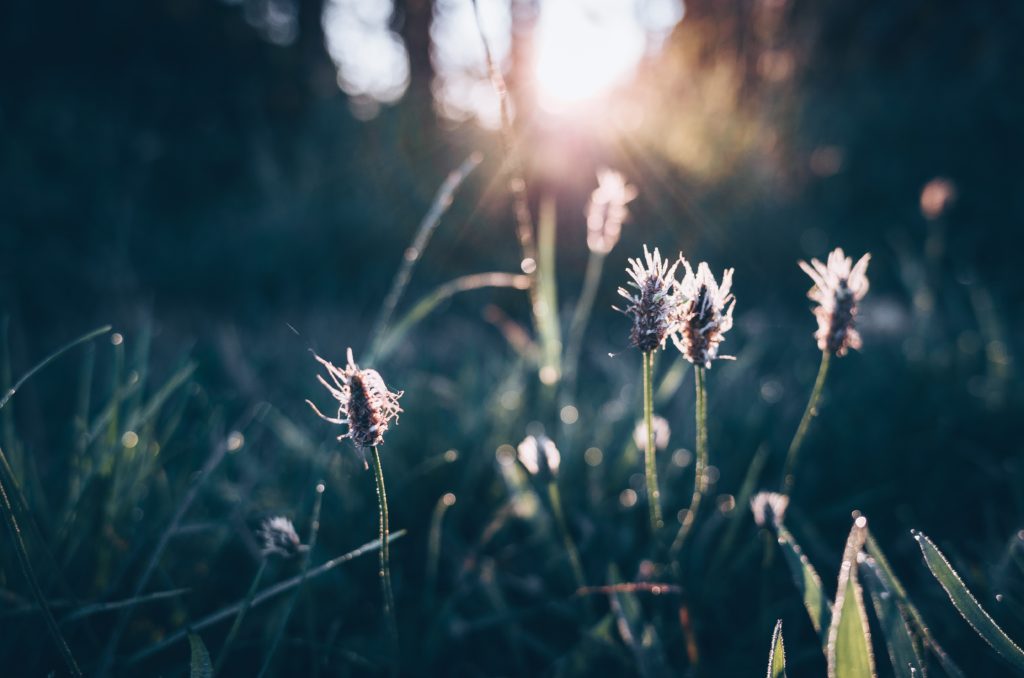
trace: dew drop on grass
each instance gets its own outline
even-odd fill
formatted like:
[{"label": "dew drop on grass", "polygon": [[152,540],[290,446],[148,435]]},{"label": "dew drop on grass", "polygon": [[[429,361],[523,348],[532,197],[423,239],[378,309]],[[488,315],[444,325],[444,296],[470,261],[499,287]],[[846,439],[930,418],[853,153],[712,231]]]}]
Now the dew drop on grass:
[{"label": "dew drop on grass", "polygon": [[620,492],[619,500],[621,505],[626,508],[630,508],[636,505],[637,501],[637,493],[631,489],[627,489]]},{"label": "dew drop on grass", "polygon": [[450,463],[455,462],[458,458],[458,451],[454,449],[449,449],[444,453],[443,457],[445,462]]},{"label": "dew drop on grass", "polygon": [[496,450],[496,458],[499,464],[503,466],[509,466],[514,463],[516,456],[516,451],[514,447],[508,444],[501,444]]},{"label": "dew drop on grass", "polygon": [[591,447],[586,450],[584,454],[584,459],[587,464],[592,467],[597,467],[603,462],[603,451],[596,447]]}]

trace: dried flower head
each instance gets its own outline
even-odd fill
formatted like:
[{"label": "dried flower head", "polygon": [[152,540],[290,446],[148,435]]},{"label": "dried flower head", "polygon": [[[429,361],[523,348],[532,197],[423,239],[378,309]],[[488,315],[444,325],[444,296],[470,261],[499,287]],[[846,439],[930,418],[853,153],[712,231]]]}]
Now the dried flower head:
[{"label": "dried flower head", "polygon": [[680,304],[678,333],[672,337],[675,344],[689,362],[709,369],[714,359],[734,359],[733,356],[718,355],[719,344],[724,340],[724,335],[733,325],[732,315],[735,304],[735,298],[730,291],[732,283],[733,269],[726,269],[723,274],[721,286],[717,283],[707,264],[701,261],[695,274],[688,262],[683,260],[686,273],[682,281],[678,282],[678,295],[683,299]]},{"label": "dried flower head", "polygon": [[677,282],[674,277],[678,262],[669,264],[668,260],[663,260],[657,247],[652,255],[644,245],[644,262],[637,258],[629,259],[630,268],[625,269],[632,280],[627,284],[638,291],[632,292],[620,287],[617,292],[630,302],[623,312],[634,320],[630,335],[631,343],[645,353],[664,346],[666,339],[677,331],[678,321],[676,290]]},{"label": "dried flower head", "polygon": [[622,225],[628,216],[627,204],[637,197],[637,191],[635,187],[626,183],[625,177],[619,172],[604,167],[597,172],[598,186],[592,193],[587,210],[587,246],[594,253],[607,254],[612,250],[619,240]]},{"label": "dried flower head", "polygon": [[533,436],[529,435],[517,447],[518,457],[520,461],[531,475],[557,475],[560,462],[560,454],[554,442],[544,435]]},{"label": "dried flower head", "polygon": [[870,286],[865,272],[871,257],[869,253],[863,255],[854,266],[851,258],[845,256],[842,248],[837,248],[830,253],[826,264],[812,258],[810,265],[803,261],[799,262],[801,269],[809,275],[814,282],[814,286],[808,293],[809,298],[819,304],[813,311],[818,321],[818,328],[815,334],[819,349],[842,357],[851,348],[859,350],[862,344],[861,338],[855,327],[855,320],[858,310],[858,302],[865,296]]},{"label": "dried flower head", "polygon": [[261,551],[264,556],[277,555],[284,557],[293,557],[305,549],[300,540],[291,521],[287,517],[278,516],[265,519],[258,530],[258,535],[263,542]]},{"label": "dried flower head", "polygon": [[[663,417],[654,414],[652,421],[652,427],[654,431],[655,448],[663,450],[668,446],[671,430],[668,421]],[[638,449],[642,451],[646,450],[647,440],[647,430],[644,420],[639,420],[636,425],[633,434],[633,439]]]},{"label": "dried flower head", "polygon": [[759,492],[752,497],[750,504],[755,523],[761,527],[768,525],[777,527],[783,522],[789,499],[786,495],[772,492]]},{"label": "dried flower head", "polygon": [[316,377],[338,402],[337,417],[327,417],[310,400],[306,401],[318,416],[331,423],[346,425],[347,431],[337,437],[339,441],[349,437],[358,448],[371,448],[382,444],[383,436],[392,420],[397,421],[401,409],[397,403],[403,392],[390,392],[378,372],[372,369],[360,369],[353,359],[352,349],[347,350],[347,365],[342,370],[318,355],[314,358],[326,368],[330,383],[321,374]]}]

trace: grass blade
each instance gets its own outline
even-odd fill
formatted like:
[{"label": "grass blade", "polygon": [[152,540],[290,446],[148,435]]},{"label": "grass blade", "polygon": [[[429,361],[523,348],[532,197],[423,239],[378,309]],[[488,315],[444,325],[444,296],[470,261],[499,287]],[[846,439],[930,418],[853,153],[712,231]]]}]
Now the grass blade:
[{"label": "grass blade", "polygon": [[857,561],[867,537],[867,520],[862,516],[857,516],[847,541],[839,574],[836,597],[829,629],[827,648],[828,678],[872,678],[876,675],[867,616],[863,600],[863,592],[859,583]]},{"label": "grass blade", "polygon": [[213,669],[211,663],[210,656],[205,645],[199,636],[193,633],[189,633],[188,636],[190,647],[191,658],[190,663],[190,678],[213,678]]},{"label": "grass blade", "polygon": [[782,630],[782,620],[778,619],[773,634],[768,666],[767,678],[786,678],[785,661],[785,654]]},{"label": "grass blade", "polygon": [[869,531],[866,547],[869,555],[873,560],[875,566],[874,570],[888,590],[896,596],[900,607],[905,616],[911,620],[913,627],[922,639],[924,644],[936,657],[946,673],[953,678],[966,678],[964,673],[952,660],[942,647],[938,644],[917,608],[910,600],[903,585],[896,576],[884,554]]},{"label": "grass blade", "polygon": [[797,588],[800,592],[812,625],[825,645],[831,617],[831,602],[824,591],[820,577],[790,532],[781,524],[777,526],[778,542]]},{"label": "grass blade", "polygon": [[965,585],[962,580],[945,557],[928,537],[917,531],[914,535],[922,551],[925,561],[933,575],[944,589],[955,607],[978,634],[1001,655],[1020,670],[1024,670],[1024,651],[1007,635],[981,606]]},{"label": "grass blade", "polygon": [[860,573],[863,578],[886,643],[890,659],[896,676],[926,676],[925,665],[909,626],[908,621],[901,610],[897,596],[885,586],[877,564],[872,558],[868,557],[860,565]]}]

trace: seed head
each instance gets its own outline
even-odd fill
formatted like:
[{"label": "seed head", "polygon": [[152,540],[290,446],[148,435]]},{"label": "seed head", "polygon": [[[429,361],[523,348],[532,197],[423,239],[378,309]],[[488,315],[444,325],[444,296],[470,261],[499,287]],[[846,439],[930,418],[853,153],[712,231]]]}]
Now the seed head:
[{"label": "seed head", "polygon": [[674,277],[678,262],[672,263],[662,259],[658,248],[651,254],[645,244],[643,262],[638,258],[629,259],[630,266],[626,270],[631,279],[628,283],[629,287],[635,288],[635,292],[620,287],[617,292],[630,302],[623,312],[634,320],[630,335],[631,343],[645,353],[663,347],[667,338],[678,329],[678,315],[676,291],[677,283]]},{"label": "seed head", "polygon": [[818,321],[818,328],[815,335],[819,349],[840,356],[846,355],[849,348],[860,349],[862,344],[861,338],[855,327],[855,320],[858,310],[858,302],[865,296],[870,286],[865,272],[871,257],[869,253],[864,254],[854,266],[851,258],[845,256],[842,248],[837,248],[829,254],[826,265],[814,258],[810,265],[803,261],[799,262],[801,269],[809,275],[814,282],[814,286],[808,293],[808,297],[819,305],[812,310]]},{"label": "seed head", "polygon": [[287,558],[295,556],[304,549],[292,523],[288,518],[281,516],[265,519],[258,531],[258,535],[263,542],[261,551],[264,556],[277,555]]},{"label": "seed head", "polygon": [[[668,445],[671,432],[670,426],[667,420],[663,417],[654,414],[652,421],[652,427],[654,431],[655,448],[661,450],[665,449]],[[647,432],[645,422],[641,420],[636,423],[633,434],[633,439],[638,449],[642,451],[646,450],[647,442]]]},{"label": "seed head", "polygon": [[529,435],[517,447],[518,457],[520,461],[531,475],[556,476],[560,463],[560,454],[554,442],[544,435],[535,436]]},{"label": "seed head", "polygon": [[626,183],[625,177],[618,172],[607,168],[602,168],[597,172],[598,186],[592,193],[587,210],[587,225],[588,229],[587,240],[588,248],[594,253],[607,254],[612,250],[619,240],[622,225],[628,216],[627,204],[637,197],[637,191],[635,187]]},{"label": "seed head", "polygon": [[755,523],[761,527],[768,525],[776,527],[783,522],[789,499],[786,495],[772,492],[759,492],[752,497],[750,504]]},{"label": "seed head", "polygon": [[683,299],[680,304],[678,333],[672,337],[675,344],[689,362],[709,369],[714,359],[734,359],[733,356],[718,355],[719,344],[724,340],[724,335],[733,325],[732,315],[735,304],[735,298],[730,291],[732,283],[733,269],[725,269],[720,287],[716,281],[707,264],[701,261],[695,274],[687,261],[683,260],[686,273],[682,281],[677,283],[679,296]]},{"label": "seed head", "polygon": [[316,360],[326,368],[330,383],[321,374],[316,377],[338,402],[337,417],[327,417],[310,400],[306,401],[318,416],[329,422],[347,426],[346,432],[338,436],[338,441],[349,437],[358,449],[372,448],[382,444],[384,435],[393,419],[396,423],[401,410],[397,402],[404,392],[390,392],[378,372],[372,369],[360,369],[354,361],[352,351],[348,349],[346,366],[342,370],[320,356],[315,356]]}]

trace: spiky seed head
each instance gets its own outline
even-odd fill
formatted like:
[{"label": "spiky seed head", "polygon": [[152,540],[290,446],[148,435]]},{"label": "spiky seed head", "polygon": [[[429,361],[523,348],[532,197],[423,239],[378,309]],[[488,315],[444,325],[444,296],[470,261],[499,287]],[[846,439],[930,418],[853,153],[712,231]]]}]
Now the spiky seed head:
[{"label": "spiky seed head", "polygon": [[551,477],[557,476],[560,463],[560,453],[553,441],[544,435],[528,435],[517,447],[518,457],[520,461],[530,474]]},{"label": "spiky seed head", "polygon": [[630,336],[631,343],[645,353],[663,347],[666,341],[678,328],[678,304],[676,294],[677,283],[674,277],[679,261],[670,263],[662,258],[657,247],[652,254],[644,244],[644,259],[634,258],[629,259],[630,266],[626,270],[630,278],[627,285],[636,291],[620,287],[617,292],[629,302],[623,312],[633,320]]},{"label": "spiky seed head", "polygon": [[735,298],[731,291],[733,269],[726,269],[723,274],[721,285],[717,283],[707,263],[701,261],[695,274],[688,262],[683,260],[685,275],[678,285],[677,295],[681,298],[679,309],[679,330],[672,338],[676,346],[687,360],[695,365],[710,369],[713,359],[735,359],[731,356],[719,355],[719,346],[724,339],[724,334],[732,328]]},{"label": "spiky seed head", "polygon": [[262,542],[262,552],[263,556],[278,555],[288,558],[295,556],[304,549],[292,523],[288,518],[281,516],[264,519],[258,531],[258,535]]},{"label": "spiky seed head", "polygon": [[[652,427],[654,432],[655,448],[659,450],[665,449],[668,445],[671,432],[670,426],[668,422],[665,418],[655,414],[652,419]],[[647,430],[645,421],[641,420],[636,423],[633,434],[633,440],[639,450],[645,451],[647,444]]]},{"label": "spiky seed head", "polygon": [[349,437],[358,449],[368,449],[382,444],[384,435],[392,421],[397,422],[401,409],[398,402],[403,393],[390,391],[377,371],[372,369],[360,369],[354,360],[351,348],[347,350],[347,362],[344,368],[339,368],[314,353],[315,359],[325,367],[329,381],[321,375],[316,377],[338,403],[337,417],[326,416],[310,401],[306,401],[317,415],[328,422],[346,426],[347,430],[337,437],[339,441]]},{"label": "spiky seed head", "polygon": [[850,348],[859,350],[863,344],[855,325],[859,303],[868,292],[869,286],[866,270],[870,260],[870,253],[866,253],[854,265],[851,258],[845,256],[842,248],[836,248],[829,255],[825,264],[814,258],[810,264],[800,260],[799,266],[813,280],[814,284],[807,296],[818,304],[812,311],[819,322],[815,335],[819,349],[843,357]]},{"label": "spiky seed head", "polygon": [[591,195],[587,210],[587,246],[594,253],[607,254],[612,250],[619,240],[622,225],[628,216],[627,204],[637,197],[637,189],[627,183],[625,177],[618,172],[607,168],[602,168],[597,172],[598,186]]},{"label": "spiky seed head", "polygon": [[783,522],[789,499],[787,495],[771,492],[759,492],[751,498],[750,505],[755,523],[761,527],[769,526],[776,527]]}]

